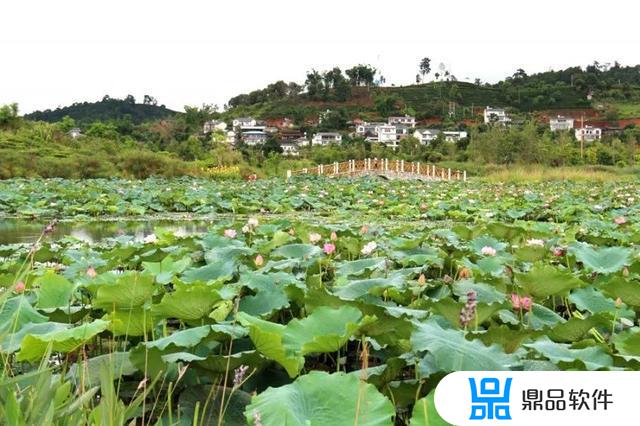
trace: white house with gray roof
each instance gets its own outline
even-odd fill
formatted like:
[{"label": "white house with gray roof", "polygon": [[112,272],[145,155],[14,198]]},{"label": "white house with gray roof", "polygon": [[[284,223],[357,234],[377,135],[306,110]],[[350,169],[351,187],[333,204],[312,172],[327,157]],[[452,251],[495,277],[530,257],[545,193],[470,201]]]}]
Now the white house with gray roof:
[{"label": "white house with gray roof", "polygon": [[324,146],[331,144],[340,144],[342,141],[342,134],[335,132],[320,132],[313,135],[312,140],[312,145],[315,146],[319,145]]}]

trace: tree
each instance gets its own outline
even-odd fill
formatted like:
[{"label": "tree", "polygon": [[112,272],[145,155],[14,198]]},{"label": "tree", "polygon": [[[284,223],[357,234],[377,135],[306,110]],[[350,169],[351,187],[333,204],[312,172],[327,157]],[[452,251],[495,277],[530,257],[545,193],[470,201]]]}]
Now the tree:
[{"label": "tree", "polygon": [[136,102],[134,95],[128,94],[125,99],[125,103],[126,102],[130,104],[135,104]]},{"label": "tree", "polygon": [[354,86],[364,86],[369,87],[373,85],[375,80],[375,75],[377,71],[373,66],[360,64],[346,70],[346,75],[350,78],[350,83]]},{"label": "tree", "polygon": [[157,101],[154,97],[145,94],[144,97],[143,104],[148,105],[157,105],[158,102]]},{"label": "tree", "polygon": [[309,98],[314,99],[318,99],[324,91],[324,83],[323,76],[319,72],[313,69],[307,73],[307,77],[305,83],[305,85]]},{"label": "tree", "polygon": [[396,95],[378,95],[374,100],[375,107],[379,114],[385,117],[388,116],[396,110],[396,105],[399,100]]},{"label": "tree", "polygon": [[425,57],[420,61],[419,68],[420,74],[421,74],[423,78],[430,73],[431,69],[430,62],[431,62],[430,58],[426,57]]},{"label": "tree", "polygon": [[13,104],[3,105],[0,109],[0,127],[5,128],[11,128],[16,127],[19,121],[18,114],[18,103],[11,103]]},{"label": "tree", "polygon": [[265,157],[270,157],[268,156],[272,153],[281,154],[283,151],[278,141],[274,136],[270,136],[267,140],[262,147],[262,152]]}]

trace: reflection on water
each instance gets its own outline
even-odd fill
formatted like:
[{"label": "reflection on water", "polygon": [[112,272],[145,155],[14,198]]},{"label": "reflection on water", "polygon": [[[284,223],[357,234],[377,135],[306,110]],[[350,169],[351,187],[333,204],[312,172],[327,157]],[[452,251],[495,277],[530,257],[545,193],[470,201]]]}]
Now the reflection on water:
[{"label": "reflection on water", "polygon": [[[137,240],[141,241],[147,236],[154,233],[154,229],[161,229],[173,232],[176,236],[183,236],[206,233],[214,221],[208,220],[196,220],[192,221],[182,220],[164,220],[130,221],[117,221],[69,222],[59,222],[51,238],[56,239],[69,236],[91,243],[98,241],[105,238],[127,235],[132,236]],[[28,221],[17,219],[0,219],[0,244],[31,243],[37,240],[47,223],[46,221]]]}]

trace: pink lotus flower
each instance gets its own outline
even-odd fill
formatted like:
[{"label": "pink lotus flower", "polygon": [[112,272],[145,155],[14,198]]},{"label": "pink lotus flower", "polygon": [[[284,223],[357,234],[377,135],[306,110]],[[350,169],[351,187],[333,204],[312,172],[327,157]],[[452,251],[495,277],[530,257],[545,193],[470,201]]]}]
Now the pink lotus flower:
[{"label": "pink lotus flower", "polygon": [[521,310],[531,311],[533,303],[531,296],[520,296],[512,292],[511,296],[512,308],[515,310]]},{"label": "pink lotus flower", "polygon": [[368,227],[365,225],[363,225],[360,230],[361,235],[362,234],[366,234],[368,231]]},{"label": "pink lotus flower", "polygon": [[263,265],[264,263],[264,259],[262,255],[257,255],[254,261],[255,265],[259,267]]},{"label": "pink lotus flower", "polygon": [[322,239],[321,235],[317,233],[312,233],[310,234],[309,235],[309,241],[313,244],[314,244],[318,242]]},{"label": "pink lotus flower", "polygon": [[91,266],[89,266],[86,272],[86,275],[90,278],[95,278],[97,275],[97,273],[95,269]]},{"label": "pink lotus flower", "polygon": [[325,243],[323,249],[323,250],[326,255],[330,255],[334,253],[336,249],[335,245],[331,243]]},{"label": "pink lotus flower", "polygon": [[553,255],[556,257],[560,257],[564,255],[564,251],[562,248],[556,247],[554,248],[553,249]]},{"label": "pink lotus flower", "polygon": [[497,252],[496,251],[493,247],[489,246],[484,246],[481,250],[481,254],[487,256],[495,256]]},{"label": "pink lotus flower", "polygon": [[338,237],[336,232],[334,231],[332,231],[330,236],[330,240],[333,241],[337,241]]},{"label": "pink lotus flower", "polygon": [[530,239],[526,241],[526,245],[529,246],[534,246],[543,247],[544,245],[544,240],[540,239]]},{"label": "pink lotus flower", "polygon": [[364,255],[368,255],[372,253],[377,247],[377,246],[376,242],[372,241],[368,243],[362,248],[361,253]]},{"label": "pink lotus flower", "polygon": [[15,292],[18,293],[23,293],[25,290],[25,284],[23,281],[19,281],[16,285],[15,288]]},{"label": "pink lotus flower", "polygon": [[623,225],[627,223],[627,221],[625,217],[622,216],[614,218],[614,222],[618,225]]},{"label": "pink lotus flower", "polygon": [[237,234],[237,232],[233,229],[226,229],[224,232],[224,236],[227,238],[233,239],[236,238]]}]

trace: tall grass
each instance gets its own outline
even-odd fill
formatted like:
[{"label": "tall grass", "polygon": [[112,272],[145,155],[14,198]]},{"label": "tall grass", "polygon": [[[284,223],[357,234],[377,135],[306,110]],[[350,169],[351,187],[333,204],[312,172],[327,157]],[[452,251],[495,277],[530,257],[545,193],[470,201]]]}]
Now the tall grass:
[{"label": "tall grass", "polygon": [[483,176],[478,177],[480,180],[494,183],[498,182],[513,183],[530,183],[554,181],[591,182],[608,182],[637,179],[640,175],[640,170],[636,168],[619,168],[600,166],[551,167],[535,165],[529,165],[525,166],[506,166],[495,170],[489,171]]}]

